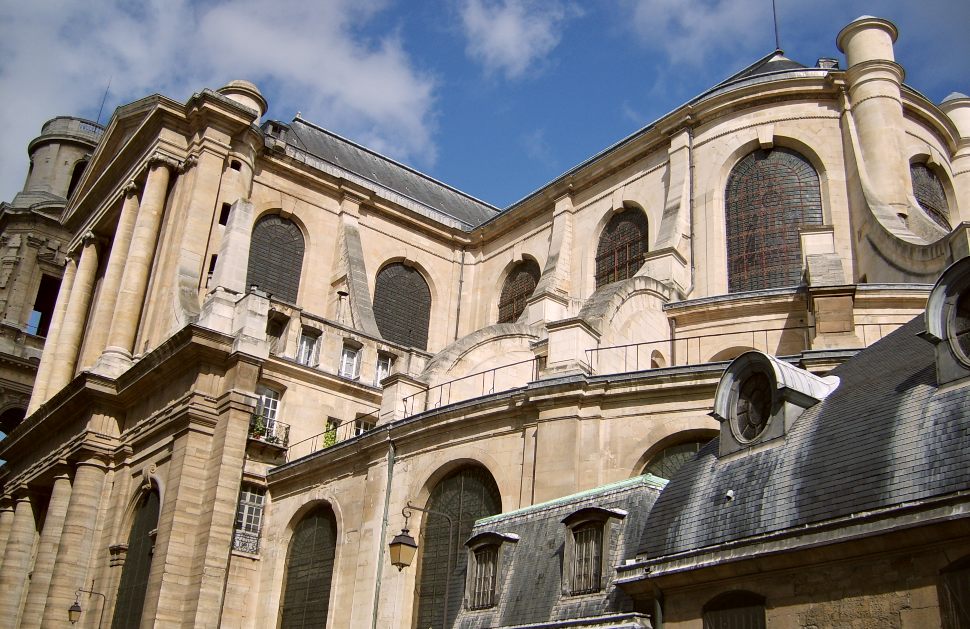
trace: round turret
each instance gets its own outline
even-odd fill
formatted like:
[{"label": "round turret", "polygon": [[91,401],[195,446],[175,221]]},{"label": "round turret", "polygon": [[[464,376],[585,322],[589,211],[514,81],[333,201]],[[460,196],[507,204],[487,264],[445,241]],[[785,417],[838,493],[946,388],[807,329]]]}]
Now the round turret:
[{"label": "round turret", "polygon": [[265,114],[268,108],[267,102],[256,85],[251,82],[243,80],[234,80],[217,90],[217,92],[257,112],[256,123]]},{"label": "round turret", "polygon": [[837,47],[846,54],[848,68],[870,60],[895,61],[893,49],[893,45],[898,36],[898,30],[893,23],[884,19],[866,15],[858,18],[843,28],[837,36]]},{"label": "round turret", "polygon": [[43,125],[41,134],[29,143],[30,166],[23,192],[43,192],[66,198],[70,196],[78,182],[87,164],[87,157],[96,147],[101,138],[104,128],[100,125],[91,121],[75,117],[59,116],[48,121]]}]

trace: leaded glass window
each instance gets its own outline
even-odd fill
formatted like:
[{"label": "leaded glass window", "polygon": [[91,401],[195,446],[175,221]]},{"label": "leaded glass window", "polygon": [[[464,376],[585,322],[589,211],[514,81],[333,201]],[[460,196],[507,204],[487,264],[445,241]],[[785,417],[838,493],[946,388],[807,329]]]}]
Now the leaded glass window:
[{"label": "leaded glass window", "polygon": [[938,588],[942,625],[942,629],[964,629],[970,626],[970,556],[954,563],[941,573]]},{"label": "leaded glass window", "polygon": [[676,471],[688,461],[692,459],[703,445],[710,440],[694,440],[670,446],[665,448],[651,458],[650,462],[644,467],[643,474],[649,473],[664,479],[671,479]]},{"label": "leaded glass window", "polygon": [[703,629],[766,629],[765,608],[764,598],[750,592],[738,591],[732,591],[717,596],[703,607]]},{"label": "leaded glass window", "polygon": [[321,505],[306,515],[295,528],[289,547],[282,600],[280,629],[306,629],[326,627],[337,538],[336,520],[330,505]]},{"label": "leaded glass window", "polygon": [[395,262],[383,268],[377,275],[375,283],[374,314],[381,335],[385,340],[405,346],[427,350],[427,344],[431,305],[431,293],[427,283],[418,270]]},{"label": "leaded glass window", "polygon": [[809,162],[799,154],[786,148],[774,148],[769,150],[757,150],[744,157],[732,170],[726,186],[726,221],[729,291],[735,292],[794,286],[801,283],[802,267],[799,228],[806,225],[821,225],[823,218],[818,174]]},{"label": "leaded glass window", "polygon": [[442,629],[445,582],[449,582],[448,627],[452,626],[464,598],[464,589],[467,564],[467,553],[461,544],[470,537],[475,520],[501,512],[501,498],[495,481],[485,468],[474,466],[459,469],[440,481],[431,492],[427,509],[448,514],[455,522],[454,538],[449,538],[449,523],[446,518],[425,513],[419,543],[419,580],[417,594],[416,627]]},{"label": "leaded glass window", "polygon": [[469,609],[481,609],[492,607],[495,603],[495,596],[498,554],[498,546],[491,545],[475,550],[473,556],[473,570],[472,591],[469,597]]},{"label": "leaded glass window", "polygon": [[270,215],[259,220],[253,228],[247,272],[247,287],[255,286],[280,300],[296,304],[300,284],[305,244],[302,233],[296,224],[277,215]]},{"label": "leaded glass window", "polygon": [[932,220],[946,230],[950,230],[948,214],[948,207],[945,192],[941,181],[928,165],[923,163],[913,163],[910,168],[914,195],[919,204]]},{"label": "leaded glass window", "polygon": [[524,260],[514,266],[505,281],[499,303],[499,323],[507,323],[516,321],[521,315],[525,309],[527,300],[532,296],[540,277],[540,270],[538,264],[532,260]]},{"label": "leaded glass window", "polygon": [[257,553],[259,549],[259,541],[265,496],[265,489],[255,485],[243,485],[240,494],[236,517],[233,541],[233,548],[244,552]]},{"label": "leaded glass window", "polygon": [[155,531],[158,523],[160,504],[158,491],[150,490],[142,496],[137,507],[128,540],[128,546],[117,595],[112,623],[113,629],[123,629],[140,626],[149,580],[155,540]]},{"label": "leaded glass window", "polygon": [[599,238],[595,262],[595,283],[597,288],[614,282],[633,277],[643,264],[647,246],[648,226],[645,214],[640,210],[631,208],[613,216],[604,229]]}]

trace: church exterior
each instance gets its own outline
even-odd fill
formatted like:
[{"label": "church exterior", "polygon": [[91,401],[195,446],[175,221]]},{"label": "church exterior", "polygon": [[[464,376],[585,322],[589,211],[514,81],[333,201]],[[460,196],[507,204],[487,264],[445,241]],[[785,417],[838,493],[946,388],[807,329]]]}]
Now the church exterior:
[{"label": "church exterior", "polygon": [[[118,108],[106,128],[76,118],[56,118],[28,148],[32,166],[23,192],[0,208],[0,304],[4,309],[0,350],[0,460],[0,617],[18,627],[61,627],[80,592],[78,627],[162,627],[300,628],[553,627],[967,627],[970,590],[970,347],[970,97],[955,93],[937,105],[907,85],[893,55],[896,26],[864,15],[837,34],[846,63],[824,58],[808,68],[776,51],[505,209],[496,208],[303,119],[262,121],[268,105],[256,86],[241,80],[178,102],[157,94]],[[413,564],[394,567],[388,543],[405,529],[418,546]]]}]

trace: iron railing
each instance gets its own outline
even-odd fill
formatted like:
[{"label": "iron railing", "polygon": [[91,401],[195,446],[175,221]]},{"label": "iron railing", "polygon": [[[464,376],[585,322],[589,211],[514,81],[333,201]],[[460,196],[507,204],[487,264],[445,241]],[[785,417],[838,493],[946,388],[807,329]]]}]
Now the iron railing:
[{"label": "iron railing", "polygon": [[248,435],[250,439],[263,442],[283,448],[287,448],[290,428],[290,425],[264,416],[258,413],[254,413],[251,418]]},{"label": "iron railing", "polygon": [[[404,415],[409,416],[427,410],[513,388],[538,379],[539,358],[532,358],[464,376],[442,383],[423,391],[418,392],[403,398]],[[522,373],[528,368],[528,378],[523,380]]]},{"label": "iron railing", "polygon": [[315,452],[326,449],[355,436],[368,432],[376,427],[379,416],[379,408],[365,415],[360,415],[350,420],[331,426],[326,430],[294,443],[287,449],[286,461],[292,461]]},{"label": "iron railing", "polygon": [[239,529],[235,529],[232,542],[234,550],[254,554],[258,554],[259,548],[259,534],[244,531]]}]

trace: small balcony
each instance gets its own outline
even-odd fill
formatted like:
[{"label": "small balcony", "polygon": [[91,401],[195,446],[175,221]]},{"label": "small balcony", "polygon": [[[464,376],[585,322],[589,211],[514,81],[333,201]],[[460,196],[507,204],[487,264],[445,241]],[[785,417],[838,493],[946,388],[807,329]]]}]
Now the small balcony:
[{"label": "small balcony", "polygon": [[251,554],[258,554],[259,550],[259,534],[245,531],[235,528],[233,538],[233,550]]},{"label": "small balcony", "polygon": [[248,436],[250,440],[258,442],[281,449],[285,451],[288,446],[288,442],[290,425],[275,420],[256,413],[254,413],[251,418]]}]

